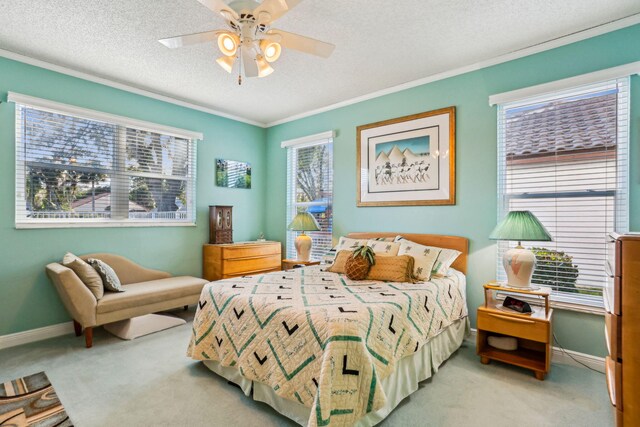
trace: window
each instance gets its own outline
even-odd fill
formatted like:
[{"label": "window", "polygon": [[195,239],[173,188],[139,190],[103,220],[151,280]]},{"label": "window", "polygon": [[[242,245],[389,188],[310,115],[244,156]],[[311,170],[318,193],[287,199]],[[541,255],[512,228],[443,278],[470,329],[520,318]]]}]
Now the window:
[{"label": "window", "polygon": [[[534,283],[550,287],[554,290],[552,297],[557,303],[562,303],[603,307],[603,287],[606,283],[605,264],[607,257],[607,234],[612,231],[626,231],[628,227],[628,144],[629,78],[622,78],[499,105],[498,111],[499,219],[503,218],[509,210],[531,210],[551,232],[553,242],[523,242],[524,246],[533,250],[539,260],[532,279]],[[498,260],[497,273],[500,280],[507,280],[501,264],[502,256],[509,247],[509,242],[500,242],[498,246]]]},{"label": "window", "polygon": [[50,102],[17,94],[10,94],[9,100],[16,103],[16,227],[164,225],[195,224],[195,144],[197,134]]},{"label": "window", "polygon": [[[318,260],[332,248],[332,209],[333,187],[333,132],[325,134],[320,134],[294,141],[283,142],[282,146],[287,148],[287,226],[299,211],[307,211],[315,217],[320,227],[320,231],[306,232],[313,240],[311,259]],[[289,259],[297,258],[294,242],[300,232],[287,230],[286,253]]]}]

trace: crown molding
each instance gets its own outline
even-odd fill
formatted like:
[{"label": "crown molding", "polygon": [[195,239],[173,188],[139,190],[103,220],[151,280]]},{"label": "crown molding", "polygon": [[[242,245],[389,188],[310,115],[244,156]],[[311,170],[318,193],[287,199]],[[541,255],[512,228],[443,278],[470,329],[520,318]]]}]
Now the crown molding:
[{"label": "crown molding", "polygon": [[6,50],[0,48],[0,56],[12,60],[78,78],[107,86],[128,92],[202,112],[264,128],[267,127],[265,123],[249,119],[221,111],[208,107],[161,94],[127,84],[122,83],[103,77],[69,68]]},{"label": "crown molding", "polygon": [[397,92],[482,69],[594,37],[634,25],[640,24],[640,13],[633,15],[553,39],[505,54],[494,58],[440,73],[435,74],[419,79],[325,106],[266,123],[261,122],[221,111],[212,108],[158,93],[96,75],[51,63],[6,50],[0,48],[0,56],[9,59],[118,89],[176,105],[263,128],[267,128],[304,118]]},{"label": "crown molding", "polygon": [[319,114],[365,101],[430,83],[475,71],[528,56],[580,41],[638,24],[640,24],[640,13],[569,34],[521,49],[487,60],[440,73],[384,89],[305,112],[267,123],[267,128]]}]

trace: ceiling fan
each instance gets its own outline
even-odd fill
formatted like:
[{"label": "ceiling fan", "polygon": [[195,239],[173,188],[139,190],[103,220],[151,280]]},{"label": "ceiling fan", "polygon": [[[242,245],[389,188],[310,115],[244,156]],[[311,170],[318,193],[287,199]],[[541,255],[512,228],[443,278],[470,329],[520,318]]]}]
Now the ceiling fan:
[{"label": "ceiling fan", "polygon": [[254,0],[234,0],[228,4],[223,0],[196,0],[211,10],[222,15],[226,19],[229,29],[209,31],[162,39],[158,41],[170,48],[175,48],[217,40],[217,46],[223,55],[217,59],[217,63],[230,74],[233,70],[234,65],[238,60],[238,83],[241,84],[243,72],[245,77],[266,77],[274,71],[270,64],[279,58],[283,47],[327,58],[334,51],[335,45],[303,36],[272,28],[271,24],[303,0],[265,0],[260,3]]}]

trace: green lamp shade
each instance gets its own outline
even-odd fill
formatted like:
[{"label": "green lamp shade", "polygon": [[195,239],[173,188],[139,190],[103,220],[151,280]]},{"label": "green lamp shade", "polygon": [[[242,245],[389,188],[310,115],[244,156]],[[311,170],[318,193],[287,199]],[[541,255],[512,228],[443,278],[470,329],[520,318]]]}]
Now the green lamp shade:
[{"label": "green lamp shade", "polygon": [[320,230],[319,225],[314,217],[310,213],[306,212],[302,212],[297,214],[292,221],[288,226],[288,230],[299,231],[316,231]]},{"label": "green lamp shade", "polygon": [[535,215],[529,211],[511,211],[495,228],[491,234],[489,239],[497,240],[520,241],[552,241],[552,237],[541,222],[537,219]]}]

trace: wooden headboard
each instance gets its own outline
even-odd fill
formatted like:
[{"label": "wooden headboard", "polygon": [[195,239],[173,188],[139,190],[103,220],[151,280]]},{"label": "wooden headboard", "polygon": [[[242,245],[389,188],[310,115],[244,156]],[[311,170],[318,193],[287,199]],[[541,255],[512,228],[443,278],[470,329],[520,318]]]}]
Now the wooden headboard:
[{"label": "wooden headboard", "polygon": [[346,237],[357,239],[369,239],[390,237],[394,237],[400,235],[409,240],[422,245],[458,250],[462,253],[454,262],[451,267],[466,274],[469,242],[467,238],[454,236],[427,234],[397,233],[385,232],[355,232],[349,233]]}]

